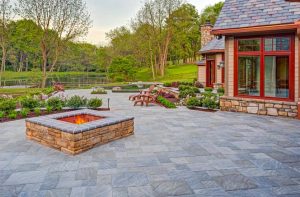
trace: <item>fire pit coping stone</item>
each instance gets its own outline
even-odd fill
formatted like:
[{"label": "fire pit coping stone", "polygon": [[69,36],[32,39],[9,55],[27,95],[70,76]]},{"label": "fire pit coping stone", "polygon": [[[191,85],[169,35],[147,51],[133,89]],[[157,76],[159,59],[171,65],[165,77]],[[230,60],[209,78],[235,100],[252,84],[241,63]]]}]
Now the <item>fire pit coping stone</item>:
[{"label": "fire pit coping stone", "polygon": [[[55,129],[58,129],[62,131],[67,133],[74,134],[80,133],[94,129],[104,127],[109,125],[116,124],[135,119],[132,117],[126,117],[122,116],[122,117],[102,112],[92,110],[84,109],[85,110],[80,110],[63,113],[32,118],[26,119],[26,122],[33,123]],[[103,119],[98,120],[79,125],[74,124],[58,120],[57,119],[70,117],[80,115],[85,115],[83,114],[90,115],[104,117]]]}]

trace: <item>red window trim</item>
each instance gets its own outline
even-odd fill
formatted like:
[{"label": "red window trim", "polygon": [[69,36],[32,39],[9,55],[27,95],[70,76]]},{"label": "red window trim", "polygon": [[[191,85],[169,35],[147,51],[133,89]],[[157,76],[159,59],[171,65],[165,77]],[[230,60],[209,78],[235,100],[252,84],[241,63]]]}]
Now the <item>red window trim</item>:
[{"label": "red window trim", "polygon": [[[263,99],[281,101],[295,101],[295,35],[291,34],[282,34],[280,35],[255,36],[249,37],[236,37],[234,41],[234,97],[246,98]],[[264,56],[273,56],[289,56],[289,84],[290,90],[289,94],[289,98],[267,97],[265,96],[264,83],[265,73]],[[260,96],[238,95],[238,59],[239,55],[246,56],[260,56]],[[269,51],[265,52],[264,47],[264,38],[273,38],[275,37],[290,37],[290,51]],[[260,51],[248,52],[238,52],[238,40],[243,39],[252,39],[255,38],[261,38],[261,46]]]}]

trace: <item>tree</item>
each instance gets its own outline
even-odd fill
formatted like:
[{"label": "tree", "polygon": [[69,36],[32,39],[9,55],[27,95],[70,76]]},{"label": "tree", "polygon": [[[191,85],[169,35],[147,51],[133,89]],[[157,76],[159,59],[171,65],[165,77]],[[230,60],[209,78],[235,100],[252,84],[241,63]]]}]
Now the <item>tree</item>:
[{"label": "tree", "polygon": [[126,56],[128,57],[118,57],[113,59],[111,64],[109,68],[109,74],[111,78],[117,81],[128,81],[134,79],[134,77],[137,71],[136,66],[136,61],[130,56]]},{"label": "tree", "polygon": [[52,72],[54,70],[61,52],[65,43],[74,40],[79,37],[86,35],[91,24],[90,16],[87,11],[86,4],[81,0],[18,0],[17,13],[22,17],[33,21],[41,28],[43,32],[40,41],[40,47],[41,49],[43,62],[42,67],[43,78],[42,83],[42,87],[44,88],[46,84],[46,80],[48,75],[48,72]]},{"label": "tree", "polygon": [[9,22],[12,20],[13,16],[12,17],[13,11],[10,0],[0,0],[0,43],[2,51],[2,59],[0,71],[0,85],[1,87],[1,83],[2,75],[6,68],[7,50],[9,43]]},{"label": "tree", "polygon": [[199,31],[200,21],[200,17],[197,10],[193,5],[189,4],[185,4],[181,6],[181,7],[174,11],[170,17],[169,22],[173,29],[173,36],[172,40],[170,44],[170,52],[169,57],[170,55],[171,60],[176,61],[183,60],[184,63],[187,63],[189,58],[193,63],[196,59],[196,54],[200,47],[200,35]]},{"label": "tree", "polygon": [[[151,40],[155,42],[155,47],[157,48],[157,52],[154,56],[156,71],[158,71],[161,76],[165,76],[165,65],[166,65],[170,42],[172,38],[173,30],[172,26],[168,25],[168,20],[173,12],[181,6],[183,2],[182,0],[151,0],[146,2],[143,8],[139,11],[138,15],[138,19],[137,19],[140,24],[149,24],[149,29],[148,34]],[[149,48],[150,51],[153,50]]]},{"label": "tree", "polygon": [[206,7],[203,11],[201,15],[201,24],[205,24],[208,20],[213,26],[215,24],[218,17],[223,7],[224,3],[225,2],[220,2],[218,3],[217,3],[211,6]]},{"label": "tree", "polygon": [[42,31],[33,21],[29,20],[17,20],[19,21],[14,21],[10,23],[11,34],[10,38],[11,44],[11,53],[14,53],[18,60],[18,62],[17,60],[18,66],[17,70],[21,73],[23,71],[25,66],[25,71],[28,71],[29,67],[29,61],[34,62],[40,60],[39,53],[40,53],[39,46],[39,39],[40,41],[42,35]]}]

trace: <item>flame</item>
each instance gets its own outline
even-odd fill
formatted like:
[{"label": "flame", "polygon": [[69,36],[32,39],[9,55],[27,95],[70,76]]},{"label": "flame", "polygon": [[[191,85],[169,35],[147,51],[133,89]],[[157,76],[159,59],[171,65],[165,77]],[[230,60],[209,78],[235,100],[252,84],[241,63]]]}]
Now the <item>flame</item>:
[{"label": "flame", "polygon": [[82,124],[86,123],[87,121],[80,116],[76,116],[75,123],[79,125]]}]

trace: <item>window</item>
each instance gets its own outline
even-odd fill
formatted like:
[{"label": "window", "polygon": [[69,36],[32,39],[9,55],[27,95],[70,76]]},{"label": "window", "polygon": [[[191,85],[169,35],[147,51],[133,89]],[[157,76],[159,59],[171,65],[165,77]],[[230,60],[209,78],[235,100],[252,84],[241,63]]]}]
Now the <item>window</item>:
[{"label": "window", "polygon": [[277,36],[273,37],[267,36],[266,37],[245,39],[237,39],[235,43],[237,52],[236,50],[235,81],[235,95],[240,96],[264,98],[279,100],[294,100],[294,67],[293,63],[294,53],[294,41],[292,36]]},{"label": "window", "polygon": [[260,51],[260,39],[243,39],[238,41],[239,51]]},{"label": "window", "polygon": [[287,56],[266,56],[265,59],[265,96],[269,97],[288,98],[289,96],[289,57]]},{"label": "window", "polygon": [[239,95],[244,95],[259,96],[260,94],[260,57],[250,56],[240,56],[239,59],[238,72],[239,78],[238,85]]},{"label": "window", "polygon": [[265,51],[289,51],[290,49],[290,38],[286,37],[281,37],[277,38],[266,38],[265,41],[264,46],[265,44]]}]

